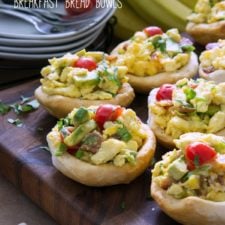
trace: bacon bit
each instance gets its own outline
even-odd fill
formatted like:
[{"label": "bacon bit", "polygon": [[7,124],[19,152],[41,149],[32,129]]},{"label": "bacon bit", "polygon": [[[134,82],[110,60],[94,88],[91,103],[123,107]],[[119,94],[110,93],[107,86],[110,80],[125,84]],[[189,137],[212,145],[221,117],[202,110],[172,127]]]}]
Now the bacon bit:
[{"label": "bacon bit", "polygon": [[209,73],[211,73],[215,71],[215,68],[212,66],[207,67],[203,68],[203,71],[208,74]]},{"label": "bacon bit", "polygon": [[115,55],[110,55],[106,56],[106,59],[109,61],[113,61],[117,59],[118,57]]},{"label": "bacon bit", "polygon": [[167,177],[163,179],[162,179],[160,183],[160,187],[165,190],[166,190],[171,186],[172,182],[173,181],[169,178]]},{"label": "bacon bit", "polygon": [[73,127],[67,127],[68,130],[71,134],[73,132],[75,128]]},{"label": "bacon bit", "polygon": [[191,83],[190,86],[193,90],[194,89],[199,85],[195,83]]},{"label": "bacon bit", "polygon": [[127,51],[128,45],[128,43],[125,43],[123,46],[123,50],[126,51]]},{"label": "bacon bit", "polygon": [[78,146],[71,147],[67,149],[67,152],[72,155],[73,155],[79,150],[80,146],[81,145],[76,145]]}]

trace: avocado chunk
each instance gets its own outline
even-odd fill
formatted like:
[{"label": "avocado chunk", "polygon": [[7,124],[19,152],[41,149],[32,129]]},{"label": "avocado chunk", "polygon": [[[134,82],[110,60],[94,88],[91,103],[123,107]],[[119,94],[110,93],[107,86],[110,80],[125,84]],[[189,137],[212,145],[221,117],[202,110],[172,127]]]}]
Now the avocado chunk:
[{"label": "avocado chunk", "polygon": [[168,170],[168,174],[175,180],[180,180],[188,171],[187,166],[184,161],[179,158],[180,159],[178,159],[174,161],[173,162],[169,167]]},{"label": "avocado chunk", "polygon": [[74,125],[80,124],[85,122],[89,120],[90,120],[90,118],[89,111],[86,109],[82,107],[81,108],[80,107],[74,115],[73,119]]},{"label": "avocado chunk", "polygon": [[63,155],[64,151],[65,153],[67,149],[67,147],[64,143],[60,142],[58,148],[57,146],[57,151],[55,152],[55,156],[59,156]]},{"label": "avocado chunk", "polygon": [[216,105],[212,105],[214,104],[210,105],[209,104],[208,111],[206,113],[210,116],[212,116],[219,111],[220,111],[220,106]]},{"label": "avocado chunk", "polygon": [[74,76],[73,78],[76,85],[78,87],[82,88],[83,85],[90,85],[90,86],[94,85],[95,86],[96,84],[97,86],[100,81],[99,77],[97,73],[93,71],[94,72],[88,72],[86,75],[82,76]]},{"label": "avocado chunk", "polygon": [[64,142],[66,145],[71,147],[76,145],[81,142],[84,137],[89,133],[94,130],[97,126],[96,122],[94,120],[90,120],[80,125],[68,136],[64,139]]},{"label": "avocado chunk", "polygon": [[179,199],[184,198],[186,194],[184,189],[178,184],[172,184],[167,191],[168,194],[173,196],[175,198]]}]

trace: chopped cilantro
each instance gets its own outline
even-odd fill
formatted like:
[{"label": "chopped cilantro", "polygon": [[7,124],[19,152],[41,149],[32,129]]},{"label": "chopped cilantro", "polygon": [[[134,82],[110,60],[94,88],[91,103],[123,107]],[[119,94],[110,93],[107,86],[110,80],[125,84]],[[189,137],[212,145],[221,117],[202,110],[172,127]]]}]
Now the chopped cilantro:
[{"label": "chopped cilantro", "polygon": [[20,96],[21,100],[21,104],[23,104],[27,102],[31,99],[30,97]]},{"label": "chopped cilantro", "polygon": [[0,101],[0,114],[3,115],[9,112],[10,110],[10,106],[9,106],[6,104]]},{"label": "chopped cilantro", "polygon": [[36,99],[33,100],[26,103],[27,106],[31,106],[33,110],[34,109],[37,109],[38,108],[40,104],[39,103]]},{"label": "chopped cilantro", "polygon": [[196,94],[196,92],[191,88],[186,88],[185,87],[184,92],[186,96],[187,101],[191,100],[191,99],[195,98]]},{"label": "chopped cilantro", "polygon": [[60,130],[65,126],[69,126],[70,124],[70,119],[67,117],[65,118],[60,119],[57,123],[58,129],[59,130]]},{"label": "chopped cilantro", "polygon": [[84,155],[84,151],[80,150],[78,150],[75,155],[76,158],[81,159]]},{"label": "chopped cilantro", "polygon": [[12,124],[18,127],[22,127],[23,125],[22,121],[21,120],[17,118],[17,119],[8,118],[7,121]]},{"label": "chopped cilantro", "polygon": [[181,47],[184,52],[191,52],[195,50],[195,47],[192,45],[184,45]]},{"label": "chopped cilantro", "polygon": [[199,157],[198,155],[195,155],[194,160],[194,164],[196,168],[198,168],[200,164]]},{"label": "chopped cilantro", "polygon": [[116,133],[116,134],[119,138],[120,139],[123,141],[128,142],[132,137],[132,136],[129,131],[128,131],[126,127],[123,126],[122,128],[118,128],[117,132]]}]

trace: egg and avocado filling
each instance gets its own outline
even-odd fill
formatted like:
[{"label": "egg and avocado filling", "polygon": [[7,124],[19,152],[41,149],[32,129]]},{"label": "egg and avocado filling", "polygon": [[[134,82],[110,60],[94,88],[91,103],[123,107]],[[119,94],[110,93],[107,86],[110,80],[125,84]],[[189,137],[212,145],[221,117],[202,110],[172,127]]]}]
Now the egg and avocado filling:
[{"label": "egg and avocado filling", "polygon": [[198,1],[195,6],[194,11],[188,18],[188,20],[196,24],[203,23],[209,24],[217,22],[222,21],[225,19],[225,1],[217,0],[198,0]]},{"label": "egg and avocado filling", "polygon": [[60,120],[53,129],[53,130],[58,132],[61,137],[61,141],[57,145],[57,150],[55,154],[58,158],[66,152],[79,159],[94,165],[112,164],[112,165],[120,167],[128,163],[128,164],[135,165],[137,154],[147,137],[146,133],[142,128],[142,124],[141,122],[133,110],[121,108],[120,106],[104,105],[98,107],[94,107],[74,109],[66,118]]},{"label": "egg and avocado filling", "polygon": [[216,43],[212,43],[208,44],[208,45],[210,49],[202,52],[199,59],[204,72],[208,73],[212,72],[216,70],[224,70],[225,68],[225,40],[220,40]]},{"label": "egg and avocado filling", "polygon": [[168,195],[170,195],[177,199],[181,199],[190,196],[194,196],[209,200],[218,202],[225,201],[225,138],[211,134],[192,133],[188,133],[181,136],[180,140],[174,140],[177,148],[165,154],[162,158],[162,160],[156,163],[152,172],[153,179],[157,184],[160,187],[166,191]]},{"label": "egg and avocado filling", "polygon": [[126,78],[127,68],[124,66],[112,66],[110,62],[110,57],[102,52],[87,52],[83,50],[75,54],[71,54],[69,53],[59,58],[54,58],[49,60],[50,65],[46,66],[41,70],[41,74],[43,77],[41,80],[42,86],[42,90],[46,93],[50,95],[60,95],[69,97],[73,98],[77,98],[93,100],[105,100],[112,99],[116,95],[117,95],[121,88],[123,83],[127,82],[127,76]]},{"label": "egg and avocado filling", "polygon": [[171,98],[169,99],[158,99],[157,101],[157,96],[161,93],[165,93],[165,90],[161,89],[164,87],[159,88],[157,93],[156,98],[149,106],[151,114],[153,114],[155,123],[162,129],[163,129],[165,133],[173,138],[179,138],[180,135],[189,132],[215,133],[224,129],[225,127],[225,83],[216,84],[215,82],[211,81],[207,81],[203,79],[199,79],[195,80],[191,79],[190,80],[186,79],[179,80],[175,85],[171,85],[172,89]]},{"label": "egg and avocado filling", "polygon": [[189,61],[190,57],[190,53],[195,49],[192,44],[187,38],[182,38],[177,29],[171,29],[166,32],[167,33],[157,34],[149,37],[144,31],[140,32],[136,32],[132,38],[127,42],[120,47],[117,52],[118,54],[115,63],[118,66],[128,66],[128,73],[138,76],[152,76],[162,72],[172,72],[177,70],[181,68],[186,65]]}]

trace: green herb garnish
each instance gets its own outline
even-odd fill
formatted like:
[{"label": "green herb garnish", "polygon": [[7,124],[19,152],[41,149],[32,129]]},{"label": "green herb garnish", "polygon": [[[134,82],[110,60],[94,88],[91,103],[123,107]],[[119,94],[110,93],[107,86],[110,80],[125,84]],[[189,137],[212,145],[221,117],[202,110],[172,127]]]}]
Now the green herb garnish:
[{"label": "green herb garnish", "polygon": [[78,150],[75,155],[76,158],[81,159],[84,155],[84,151],[82,150]]},{"label": "green herb garnish", "polygon": [[0,101],[0,114],[3,115],[9,112],[10,110],[10,106],[9,106],[6,104]]},{"label": "green herb garnish", "polygon": [[60,119],[57,123],[58,128],[59,132],[64,126],[69,126],[70,124],[70,119],[67,117],[65,118]]},{"label": "green herb garnish", "polygon": [[21,120],[17,118],[17,119],[8,118],[7,121],[12,124],[18,127],[22,127],[23,125],[22,121]]},{"label": "green herb garnish", "polygon": [[196,92],[191,88],[186,88],[185,87],[184,92],[186,96],[187,101],[189,101],[194,98],[195,98],[196,94]]}]

